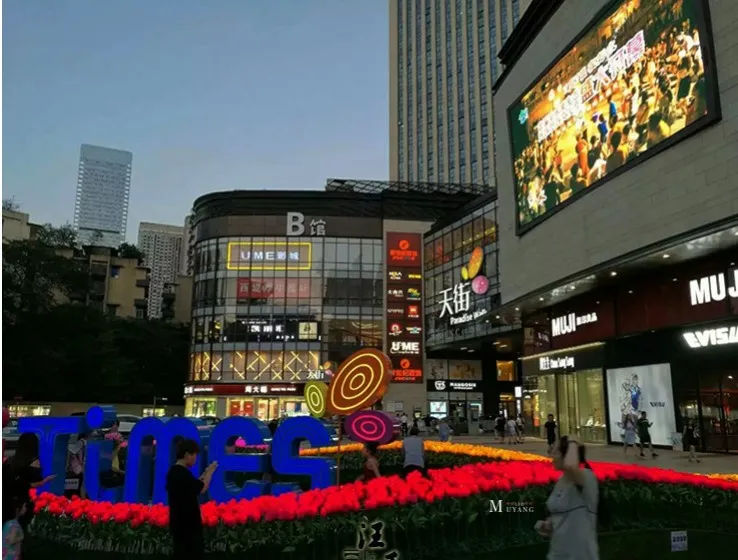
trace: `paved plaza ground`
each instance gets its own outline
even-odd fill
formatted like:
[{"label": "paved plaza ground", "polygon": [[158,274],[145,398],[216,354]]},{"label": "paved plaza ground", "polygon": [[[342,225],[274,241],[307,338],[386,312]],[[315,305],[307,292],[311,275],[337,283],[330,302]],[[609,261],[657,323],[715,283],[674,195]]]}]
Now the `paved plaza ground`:
[{"label": "paved plaza ground", "polygon": [[[670,469],[677,471],[704,474],[738,474],[738,454],[726,454],[698,453],[699,463],[689,462],[687,452],[661,449],[656,450],[658,457],[652,459],[647,453],[647,458],[641,458],[631,448],[627,457],[623,456],[623,448],[619,446],[596,444],[587,444],[588,460],[605,462],[635,464]],[[471,436],[453,436],[453,443],[481,445],[503,449],[510,449],[518,451],[546,456],[547,446],[545,441],[537,438],[526,438],[524,443],[511,445],[500,444],[498,439],[491,435]]]}]

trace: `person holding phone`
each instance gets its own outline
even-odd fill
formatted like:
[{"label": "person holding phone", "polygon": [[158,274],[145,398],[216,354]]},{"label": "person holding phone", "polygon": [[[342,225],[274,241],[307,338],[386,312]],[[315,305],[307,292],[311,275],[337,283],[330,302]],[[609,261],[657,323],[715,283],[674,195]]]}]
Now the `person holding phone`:
[{"label": "person holding phone", "polygon": [[177,444],[176,451],[176,462],[170,469],[167,475],[166,485],[170,512],[170,530],[173,540],[173,558],[177,559],[198,560],[204,558],[204,541],[203,528],[200,507],[200,495],[206,493],[210,485],[214,471],[217,467],[217,462],[211,463],[200,477],[196,478],[190,470],[197,462],[198,454],[200,450],[196,441],[184,439]]},{"label": "person holding phone", "polygon": [[585,447],[571,437],[563,436],[559,441],[555,449],[553,459],[554,467],[563,473],[557,482],[547,502],[547,507],[551,515],[547,520],[538,522],[535,528],[540,535],[550,539],[548,560],[599,560],[599,553],[597,537],[599,499],[599,487],[597,479],[586,459]]}]

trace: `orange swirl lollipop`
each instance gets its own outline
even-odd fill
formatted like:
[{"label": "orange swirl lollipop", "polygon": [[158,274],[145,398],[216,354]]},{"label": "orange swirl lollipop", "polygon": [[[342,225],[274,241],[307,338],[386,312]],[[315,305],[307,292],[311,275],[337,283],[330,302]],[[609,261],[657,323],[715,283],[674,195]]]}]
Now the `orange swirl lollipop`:
[{"label": "orange swirl lollipop", "polygon": [[468,279],[471,280],[475,278],[480,272],[484,257],[483,249],[480,247],[476,247],[473,251],[471,255],[468,267]]},{"label": "orange swirl lollipop", "polygon": [[391,379],[392,366],[389,357],[379,350],[369,348],[357,351],[344,361],[339,367],[328,388],[327,410],[329,414],[348,415],[359,410],[369,408],[379,400],[387,390]]}]

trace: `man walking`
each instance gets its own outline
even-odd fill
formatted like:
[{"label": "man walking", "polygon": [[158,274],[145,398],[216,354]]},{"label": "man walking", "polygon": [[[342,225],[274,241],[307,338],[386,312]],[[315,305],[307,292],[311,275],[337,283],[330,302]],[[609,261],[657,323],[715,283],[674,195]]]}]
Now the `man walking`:
[{"label": "man walking", "polygon": [[647,444],[649,448],[653,459],[658,455],[654,452],[651,440],[649,429],[653,424],[647,420],[647,413],[643,411],[637,424],[640,443],[640,456],[645,458],[644,449]]}]

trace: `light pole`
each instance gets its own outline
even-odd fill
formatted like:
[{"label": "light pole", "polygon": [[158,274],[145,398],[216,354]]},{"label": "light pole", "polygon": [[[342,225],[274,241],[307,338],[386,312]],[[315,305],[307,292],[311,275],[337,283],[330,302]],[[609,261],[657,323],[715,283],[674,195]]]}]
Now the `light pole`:
[{"label": "light pole", "polygon": [[163,402],[167,402],[168,399],[165,397],[160,397],[154,396],[153,399],[153,403],[152,416],[156,418],[156,409],[157,401]]}]

